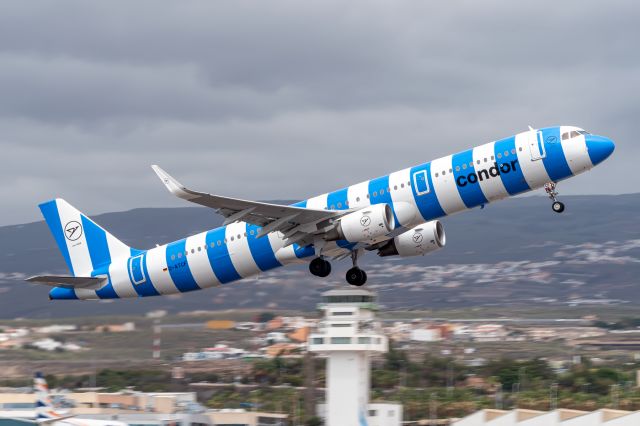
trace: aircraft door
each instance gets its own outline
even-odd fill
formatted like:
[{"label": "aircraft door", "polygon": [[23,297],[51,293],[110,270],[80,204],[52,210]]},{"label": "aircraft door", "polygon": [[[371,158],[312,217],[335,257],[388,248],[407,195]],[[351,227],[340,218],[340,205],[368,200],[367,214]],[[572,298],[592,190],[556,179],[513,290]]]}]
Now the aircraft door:
[{"label": "aircraft door", "polygon": [[144,254],[139,255],[129,259],[129,273],[131,281],[134,285],[138,285],[143,284],[146,280],[143,264],[144,258]]},{"label": "aircraft door", "polygon": [[419,196],[429,193],[430,189],[427,177],[427,170],[420,170],[413,173],[413,182],[416,194]]},{"label": "aircraft door", "polygon": [[544,144],[543,135],[541,131],[537,131],[532,129],[532,130],[528,132],[528,143],[532,162],[533,161],[540,160],[546,156]]}]

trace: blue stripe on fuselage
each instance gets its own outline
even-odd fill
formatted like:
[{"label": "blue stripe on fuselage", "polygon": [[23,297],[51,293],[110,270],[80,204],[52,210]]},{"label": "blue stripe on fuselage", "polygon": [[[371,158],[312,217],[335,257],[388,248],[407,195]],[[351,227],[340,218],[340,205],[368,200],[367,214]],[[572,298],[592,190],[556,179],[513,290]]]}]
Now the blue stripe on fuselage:
[{"label": "blue stripe on fuselage", "polygon": [[[178,241],[168,244],[166,248],[166,262],[171,278],[177,289],[181,292],[186,292],[200,289],[191,272],[187,257],[194,254],[190,253],[185,256],[186,238]],[[182,254],[181,258],[177,257],[180,252]]]},{"label": "blue stripe on fuselage", "polygon": [[[481,189],[476,177],[476,182],[470,182],[468,177],[475,173],[475,164],[473,160],[473,149],[472,149],[453,155],[452,164],[452,168],[457,188],[462,200],[467,208],[472,208],[488,202]],[[462,186],[458,184],[458,178],[462,176],[467,185]],[[467,165],[466,169],[461,168],[463,164]],[[436,170],[436,172],[440,173],[444,172],[441,170]],[[456,171],[456,167],[460,167],[460,171]],[[445,172],[450,173],[447,169]]]},{"label": "blue stripe on fuselage", "polygon": [[393,202],[390,191],[389,182],[389,176],[387,175],[369,181],[368,191],[371,205],[384,203],[388,204],[391,208],[394,215],[395,227],[401,226],[398,220],[393,207]]},{"label": "blue stripe on fuselage", "polygon": [[308,245],[303,247],[295,243],[293,244],[294,250],[294,252],[297,258],[302,259],[306,257],[313,256],[315,256],[315,250],[313,246],[312,245]]},{"label": "blue stripe on fuselage", "polygon": [[[207,252],[210,265],[219,282],[223,284],[241,279],[241,277],[236,270],[232,263],[226,242],[224,244],[226,227],[221,227],[207,232],[206,239],[207,247],[211,247]],[[215,243],[212,248],[211,243]]]},{"label": "blue stripe on fuselage", "polygon": [[[514,171],[512,167],[508,173],[500,173],[500,177],[506,190],[511,196],[529,190],[530,188],[518,163]],[[503,163],[507,163],[511,164],[511,161],[518,161],[518,155],[510,155],[506,158],[504,158],[504,151],[511,153],[516,148],[515,143],[515,136],[494,142],[494,158],[493,162],[497,163],[499,170]],[[502,158],[498,159],[497,154],[500,153]]]},{"label": "blue stripe on fuselage", "polygon": [[133,287],[139,296],[144,297],[151,296],[155,296],[160,294],[155,288],[152,283],[149,276],[147,265],[147,253],[143,252],[141,260],[141,263],[145,277],[145,281],[139,284],[135,284],[129,267],[132,258],[129,259],[127,268],[128,268],[129,277]]},{"label": "blue stripe on fuselage", "polygon": [[254,260],[261,271],[266,271],[277,267],[282,266],[275,256],[273,249],[269,241],[269,237],[266,235],[260,238],[256,237],[259,227],[248,223],[246,228],[248,244],[251,254]]},{"label": "blue stripe on fuselage", "polygon": [[103,275],[107,275],[108,279],[106,284],[95,293],[100,299],[108,299],[119,298],[113,287],[110,275],[108,272],[108,266],[111,262],[107,239],[106,232],[90,220],[81,214],[81,220],[85,234],[93,270],[91,276]]},{"label": "blue stripe on fuselage", "polygon": [[327,197],[327,205],[328,209],[333,210],[343,210],[348,208],[347,202],[348,200],[348,187],[340,190],[329,193]]},{"label": "blue stripe on fuselage", "polygon": [[568,164],[562,148],[560,137],[560,129],[557,127],[541,130],[546,154],[542,161],[551,180],[558,181],[573,175]]},{"label": "blue stripe on fuselage", "polygon": [[425,221],[429,221],[439,217],[445,216],[446,214],[442,208],[437,196],[431,177],[431,163],[427,163],[414,167],[410,171],[410,177],[413,182],[414,173],[422,171],[426,171],[427,180],[429,187],[429,192],[421,195],[417,195],[417,189],[414,182],[411,184],[412,191],[415,202],[421,214]]}]

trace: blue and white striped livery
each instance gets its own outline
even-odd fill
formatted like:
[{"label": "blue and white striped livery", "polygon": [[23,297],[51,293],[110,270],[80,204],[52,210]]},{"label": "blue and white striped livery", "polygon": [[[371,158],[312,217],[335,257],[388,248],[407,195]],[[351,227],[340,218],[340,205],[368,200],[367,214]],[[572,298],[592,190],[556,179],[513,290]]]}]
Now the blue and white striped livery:
[{"label": "blue and white striped livery", "polygon": [[152,167],[170,192],[182,199],[212,208],[227,219],[221,227],[147,250],[130,248],[63,200],[57,199],[41,204],[40,208],[71,272],[71,276],[37,276],[28,280],[55,287],[50,292],[50,299],[106,299],[163,295],[187,292],[226,284],[292,263],[308,262],[312,275],[326,277],[331,271],[330,261],[350,257],[354,264],[345,277],[350,284],[363,285],[367,279],[366,273],[357,266],[357,260],[366,251],[375,251],[381,256],[421,256],[445,246],[445,233],[439,218],[532,190],[544,188],[553,202],[552,209],[560,214],[565,206],[556,199],[556,182],[589,170],[610,156],[614,149],[613,141],[572,126],[561,126],[529,131],[331,192],[288,206],[236,199],[189,190],[156,165]]}]

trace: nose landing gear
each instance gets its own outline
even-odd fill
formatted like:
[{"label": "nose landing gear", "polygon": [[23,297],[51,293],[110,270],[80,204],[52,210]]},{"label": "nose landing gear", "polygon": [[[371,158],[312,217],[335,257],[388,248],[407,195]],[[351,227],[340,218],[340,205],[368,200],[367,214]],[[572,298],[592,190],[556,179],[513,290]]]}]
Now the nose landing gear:
[{"label": "nose landing gear", "polygon": [[549,182],[544,185],[545,191],[549,197],[553,202],[552,206],[552,210],[557,213],[562,213],[565,209],[565,204],[557,200],[558,193],[556,190],[556,184],[553,182]]}]

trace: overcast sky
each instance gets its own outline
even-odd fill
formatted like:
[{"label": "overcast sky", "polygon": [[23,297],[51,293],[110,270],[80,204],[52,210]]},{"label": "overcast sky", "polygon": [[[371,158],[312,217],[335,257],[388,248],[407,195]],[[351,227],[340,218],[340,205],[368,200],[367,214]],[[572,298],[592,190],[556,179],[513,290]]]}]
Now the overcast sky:
[{"label": "overcast sky", "polygon": [[39,220],[38,202],[61,196],[88,214],[153,206],[184,206],[188,203],[172,198],[148,166],[157,163],[193,189],[251,199],[301,199],[354,183],[534,127],[570,124],[613,138],[618,148],[611,159],[591,172],[560,185],[561,194],[625,193],[638,191],[637,163],[640,152],[636,137],[640,113],[640,7],[636,1],[587,2],[583,1],[295,1],[47,1],[1,0],[0,5],[0,199],[0,225]]}]

